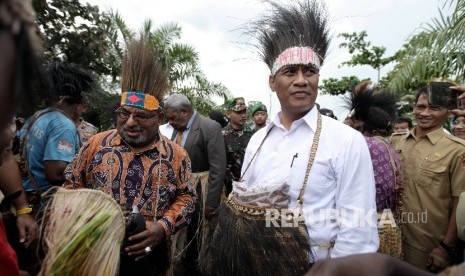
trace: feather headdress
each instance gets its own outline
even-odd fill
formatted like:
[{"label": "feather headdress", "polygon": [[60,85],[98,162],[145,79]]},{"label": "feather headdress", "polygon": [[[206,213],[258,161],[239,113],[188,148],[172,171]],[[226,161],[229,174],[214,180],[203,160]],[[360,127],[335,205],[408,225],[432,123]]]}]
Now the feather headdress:
[{"label": "feather headdress", "polygon": [[167,70],[164,69],[157,53],[145,36],[141,35],[141,37],[130,42],[129,42],[123,59],[121,85],[122,92],[135,91],[154,96],[159,102],[162,102],[164,94],[168,88],[168,75]]},{"label": "feather headdress", "polygon": [[46,65],[45,72],[51,87],[51,92],[54,97],[58,97],[71,104],[81,103],[85,94],[91,94],[98,91],[98,83],[96,80],[96,76],[90,71],[82,68],[76,64],[57,62],[52,62]]},{"label": "feather headdress", "polygon": [[387,135],[391,132],[393,123],[396,118],[396,100],[395,95],[385,90],[376,90],[369,81],[358,84],[348,100],[349,110],[351,110],[351,118],[359,120],[363,122],[363,130],[372,133],[377,133],[383,135]]},{"label": "feather headdress", "polygon": [[278,57],[285,51],[294,47],[308,47],[315,53],[316,57],[315,63],[319,66],[323,63],[330,41],[327,16],[324,6],[318,3],[314,0],[306,0],[300,3],[290,2],[287,6],[272,0],[264,1],[272,7],[270,13],[265,15],[251,23],[246,30],[246,34],[256,38],[258,41],[257,49],[262,59],[268,66],[273,73],[273,68]]}]

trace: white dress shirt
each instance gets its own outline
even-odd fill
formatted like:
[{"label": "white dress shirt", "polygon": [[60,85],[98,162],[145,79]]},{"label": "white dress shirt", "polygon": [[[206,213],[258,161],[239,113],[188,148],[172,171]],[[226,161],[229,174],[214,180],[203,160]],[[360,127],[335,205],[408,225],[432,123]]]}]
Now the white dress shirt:
[{"label": "white dress shirt", "polygon": [[[176,141],[176,139],[180,132],[174,129],[172,125],[168,123],[162,125],[160,125],[159,128],[160,133],[169,139],[173,141]],[[183,135],[180,144],[183,148],[184,146],[190,131],[192,125],[194,120],[197,115],[197,111],[194,110],[193,114],[189,120],[187,125],[185,129],[182,132]],[[175,135],[174,137],[172,136]]]},{"label": "white dress shirt", "polygon": [[172,135],[174,131],[174,128],[169,123],[165,123],[165,124],[159,126],[159,131],[162,135],[166,137],[170,140],[171,140]]},{"label": "white dress shirt", "polygon": [[[306,217],[305,221],[310,239],[311,249],[316,260],[320,259],[340,257],[358,253],[377,252],[379,245],[375,198],[375,184],[370,154],[365,140],[360,133],[340,122],[322,115],[322,128],[315,159],[309,175],[307,185],[303,199],[303,208]],[[293,122],[289,131],[284,128],[280,121],[280,112],[271,124],[255,133],[250,140],[246,151],[242,169],[243,178],[247,186],[251,188],[263,185],[267,186],[281,183],[286,180],[290,185],[290,192],[291,202],[289,208],[296,207],[297,198],[302,187],[309,158],[309,154],[317,124],[317,109],[314,108],[302,118]],[[271,129],[268,136],[245,174],[245,170],[266,134]],[[330,216],[338,211],[343,216]],[[334,247],[328,250],[330,242],[334,242]]]}]

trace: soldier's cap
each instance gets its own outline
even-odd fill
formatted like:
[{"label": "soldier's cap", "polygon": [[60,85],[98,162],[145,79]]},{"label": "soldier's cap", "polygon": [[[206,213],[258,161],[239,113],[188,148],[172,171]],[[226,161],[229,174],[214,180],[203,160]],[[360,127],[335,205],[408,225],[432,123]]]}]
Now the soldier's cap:
[{"label": "soldier's cap", "polygon": [[228,110],[236,111],[237,112],[247,109],[244,98],[242,97],[238,97],[228,101],[226,105]]},{"label": "soldier's cap", "polygon": [[263,111],[267,112],[267,108],[263,103],[259,102],[258,102],[252,107],[251,112],[252,116],[258,111]]}]

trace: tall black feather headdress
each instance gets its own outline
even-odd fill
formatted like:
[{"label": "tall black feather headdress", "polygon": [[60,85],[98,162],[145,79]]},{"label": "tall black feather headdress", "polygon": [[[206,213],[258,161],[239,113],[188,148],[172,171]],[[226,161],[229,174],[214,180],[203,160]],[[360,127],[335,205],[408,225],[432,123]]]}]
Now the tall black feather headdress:
[{"label": "tall black feather headdress", "polygon": [[99,86],[94,73],[88,70],[84,69],[77,65],[72,63],[52,62],[47,65],[45,71],[47,77],[49,81],[50,89],[54,98],[58,97],[69,104],[75,104],[82,103],[83,99],[86,94],[91,94],[99,90]]},{"label": "tall black feather headdress", "polygon": [[246,29],[246,34],[253,37],[258,40],[257,50],[262,59],[268,66],[271,71],[278,56],[286,50],[292,47],[310,47],[317,55],[319,60],[319,64],[323,64],[330,41],[327,16],[324,5],[318,3],[314,0],[306,0],[299,2],[292,1],[285,5],[276,1],[268,0],[263,1],[271,6],[271,11],[267,14],[249,24]]}]

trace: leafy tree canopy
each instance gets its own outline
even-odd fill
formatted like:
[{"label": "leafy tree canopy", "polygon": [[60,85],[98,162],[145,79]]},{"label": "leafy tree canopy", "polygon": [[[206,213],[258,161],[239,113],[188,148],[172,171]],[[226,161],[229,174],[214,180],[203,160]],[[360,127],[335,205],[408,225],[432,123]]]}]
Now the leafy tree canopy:
[{"label": "leafy tree canopy", "polygon": [[355,86],[359,83],[361,82],[358,77],[354,76],[347,77],[345,76],[340,79],[333,78],[325,79],[321,82],[323,83],[319,88],[322,93],[323,94],[338,95],[342,95],[346,93],[348,91],[352,91]]},{"label": "leafy tree canopy", "polygon": [[413,36],[404,44],[402,49],[396,53],[396,59],[397,63],[394,69],[388,74],[389,86],[392,90],[402,94],[417,88],[422,85],[436,78],[447,79],[451,79],[458,83],[465,81],[465,47],[463,41],[465,41],[465,0],[446,0],[442,8],[453,7],[452,15],[447,16],[440,9],[438,18],[435,18],[423,28],[421,32]]},{"label": "leafy tree canopy", "polygon": [[91,70],[100,75],[110,76],[113,81],[120,75],[121,61],[119,53],[121,49],[116,48],[111,38],[115,35],[112,25],[111,17],[107,14],[99,11],[99,7],[88,4],[83,4],[76,0],[32,0],[32,4],[36,11],[38,23],[45,37],[45,56],[47,60],[58,60],[66,62],[75,63],[83,67]]},{"label": "leafy tree canopy", "polygon": [[366,31],[363,31],[359,33],[342,33],[338,35],[346,40],[338,46],[341,48],[348,48],[350,54],[352,54],[352,58],[348,61],[342,63],[341,65],[355,66],[360,65],[368,65],[377,70],[378,72],[378,82],[380,79],[380,69],[390,62],[394,60],[394,57],[383,57],[384,53],[385,55],[386,48],[381,46],[374,46],[370,44],[372,43],[366,40],[367,35]]}]

